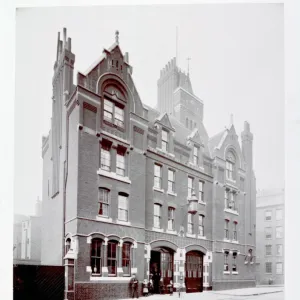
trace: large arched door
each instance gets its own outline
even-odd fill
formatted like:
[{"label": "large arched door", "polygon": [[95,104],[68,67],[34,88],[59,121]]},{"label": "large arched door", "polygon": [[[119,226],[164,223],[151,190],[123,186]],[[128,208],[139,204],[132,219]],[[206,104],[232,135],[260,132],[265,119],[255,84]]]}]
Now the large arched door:
[{"label": "large arched door", "polygon": [[186,273],[185,281],[186,287],[186,291],[187,293],[196,292],[202,292],[203,290],[203,255],[201,252],[195,251],[191,251],[186,253],[186,263],[185,267]]}]

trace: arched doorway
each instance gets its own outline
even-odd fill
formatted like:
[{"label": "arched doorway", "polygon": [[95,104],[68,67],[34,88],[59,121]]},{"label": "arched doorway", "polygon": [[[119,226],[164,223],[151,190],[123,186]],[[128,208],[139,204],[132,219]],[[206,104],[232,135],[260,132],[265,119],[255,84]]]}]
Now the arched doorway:
[{"label": "arched doorway", "polygon": [[168,292],[167,286],[168,286],[171,280],[174,282],[173,277],[174,256],[174,252],[172,249],[165,247],[156,247],[151,250],[150,267],[150,277],[152,278],[153,282],[154,289],[154,293],[164,293]]},{"label": "arched doorway", "polygon": [[196,292],[202,292],[203,290],[203,254],[199,251],[190,251],[186,253],[186,257],[185,272],[186,270],[185,279],[186,291],[187,293]]}]

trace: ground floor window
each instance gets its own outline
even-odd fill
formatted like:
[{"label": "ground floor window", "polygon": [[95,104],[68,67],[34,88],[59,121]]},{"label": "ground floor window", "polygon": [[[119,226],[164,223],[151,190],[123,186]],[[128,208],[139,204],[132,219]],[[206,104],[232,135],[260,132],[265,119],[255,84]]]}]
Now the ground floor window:
[{"label": "ground floor window", "polygon": [[232,268],[233,273],[234,272],[237,272],[237,262],[236,264],[237,258],[237,252],[233,252]]},{"label": "ground floor window", "polygon": [[102,266],[101,262],[101,254],[102,240],[98,239],[99,238],[94,238],[93,240],[92,238],[91,249],[91,264],[92,274],[95,275],[101,275],[101,270]]},{"label": "ground floor window", "polygon": [[111,241],[109,241],[107,247],[107,259],[108,275],[111,276],[116,276],[117,274],[117,242]]},{"label": "ground floor window", "polygon": [[272,262],[266,262],[265,266],[266,272],[267,273],[269,274],[272,273]]},{"label": "ground floor window", "polygon": [[281,262],[277,262],[276,265],[276,274],[282,274],[283,272],[283,264]]},{"label": "ground floor window", "polygon": [[127,275],[130,276],[131,271],[130,273],[131,267],[130,269],[131,261],[130,259],[131,255],[131,243],[126,242],[126,243],[123,244],[122,251],[122,263],[123,275]]},{"label": "ground floor window", "polygon": [[224,254],[224,271],[229,271],[229,266],[228,261],[229,251],[225,251]]}]

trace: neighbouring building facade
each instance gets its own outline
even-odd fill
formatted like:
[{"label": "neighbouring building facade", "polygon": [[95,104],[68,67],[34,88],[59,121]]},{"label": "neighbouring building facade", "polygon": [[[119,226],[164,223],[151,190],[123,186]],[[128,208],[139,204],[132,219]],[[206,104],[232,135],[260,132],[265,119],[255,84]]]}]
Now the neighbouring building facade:
[{"label": "neighbouring building facade", "polygon": [[43,228],[42,251],[42,264],[65,265],[65,299],[97,299],[128,298],[130,276],[135,273],[140,282],[153,276],[155,287],[162,279],[164,291],[171,279],[176,289],[181,283],[188,292],[255,286],[255,222],[256,194],[252,147],[253,138],[249,123],[245,122],[240,145],[233,125],[209,139],[203,123],[204,102],[194,94],[189,75],[180,70],[173,58],[160,73],[158,84],[158,104],[156,110],[143,104],[133,82],[128,53],[123,54],[119,44],[119,35],[116,31],[115,42],[109,49],[104,49],[102,55],[86,72],[77,74],[77,85],[73,85],[73,73],[75,58],[71,48],[71,41],[64,28],[63,39],[58,35],[57,51],[53,79],[52,125],[48,136],[43,138]]},{"label": "neighbouring building facade", "polygon": [[257,256],[256,262],[257,272],[257,284],[284,284],[284,208],[285,204],[284,197],[284,189],[274,189],[272,190],[261,190],[257,193],[256,216],[256,234],[257,238],[256,242]]},{"label": "neighbouring building facade", "polygon": [[40,264],[41,260],[41,209],[42,209],[40,200],[37,200],[36,205],[36,213],[34,216],[14,215],[14,243],[13,258],[14,264]]}]

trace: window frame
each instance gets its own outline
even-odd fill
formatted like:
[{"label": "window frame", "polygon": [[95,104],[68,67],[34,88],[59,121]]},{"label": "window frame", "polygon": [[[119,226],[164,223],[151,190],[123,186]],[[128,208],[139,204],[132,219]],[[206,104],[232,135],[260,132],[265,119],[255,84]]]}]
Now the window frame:
[{"label": "window frame", "polygon": [[192,213],[188,213],[188,215],[187,220],[188,218],[187,227],[187,233],[189,234],[193,234],[195,233],[194,222],[194,215]]},{"label": "window frame", "polygon": [[[283,238],[283,226],[276,226],[275,233],[276,240],[277,239]],[[279,232],[278,229],[281,228],[281,229]]]},{"label": "window frame", "polygon": [[229,254],[229,250],[225,250],[224,253],[224,270],[222,271],[227,272],[229,272],[229,265],[228,260]]},{"label": "window frame", "polygon": [[232,272],[238,272],[237,267],[237,259],[238,253],[237,251],[233,251],[232,256]]},{"label": "window frame", "polygon": [[[123,276],[131,276],[131,256],[132,252],[131,247],[132,249],[132,243],[128,242],[124,242],[122,246],[122,264]],[[124,268],[128,268],[129,272],[128,273],[124,272]],[[127,262],[128,267],[124,266],[124,263]],[[127,252],[123,249],[127,247],[128,247]],[[126,246],[126,247],[123,246],[127,245]],[[129,251],[129,256],[128,254]],[[125,254],[127,255],[124,255]]]},{"label": "window frame", "polygon": [[[276,256],[281,256],[279,257],[283,256],[283,244],[276,244]],[[278,251],[278,249],[281,249],[281,251]]]},{"label": "window frame", "polygon": [[[117,276],[118,260],[118,242],[116,241],[111,241],[113,240],[109,241],[108,240],[107,247],[107,262],[108,276],[111,277],[115,277]],[[109,266],[109,262],[115,262],[115,273],[110,273],[110,268],[113,268],[113,266]],[[115,249],[115,257],[111,256],[108,255],[113,253],[112,249],[110,249],[110,245],[111,246],[114,245]]]},{"label": "window frame", "polygon": [[[158,164],[159,163],[154,163],[154,187],[158,189],[162,189],[162,165]],[[159,169],[159,177],[156,173],[156,170],[157,166]],[[157,187],[157,182],[160,185],[158,186]]]},{"label": "window frame", "polygon": [[[168,169],[168,191],[172,193],[175,193],[175,171],[172,169]],[[171,179],[170,178],[170,174],[173,174],[173,180]],[[171,185],[171,190],[170,188]]]},{"label": "window frame", "polygon": [[[265,273],[268,274],[272,274],[272,262],[265,262]],[[268,267],[269,265],[270,272],[268,272]]]},{"label": "window frame", "polygon": [[[125,127],[125,106],[122,104],[113,100],[106,96],[104,96],[103,107],[103,120],[117,127],[117,128],[121,128],[124,129]],[[107,109],[108,107],[110,108],[111,106],[111,109]],[[110,117],[106,116],[110,114]]]},{"label": "window frame", "polygon": [[[168,208],[168,227],[167,225],[167,227],[169,231],[174,231],[175,229],[175,208],[170,206]],[[171,226],[169,226],[170,225],[171,223]]]},{"label": "window frame", "polygon": [[[199,193],[198,198],[199,196],[198,202],[203,203],[205,203],[204,198],[204,181],[200,180],[199,179],[198,188],[199,190],[198,195]],[[201,186],[201,190],[200,188]]]},{"label": "window frame", "polygon": [[[276,270],[276,275],[282,275],[283,273],[283,262],[276,262],[276,269],[275,272]],[[281,265],[281,271],[279,274],[278,270],[278,267],[277,266],[280,265]]]},{"label": "window frame", "polygon": [[[265,221],[272,221],[272,210],[265,210]],[[267,216],[267,213],[270,213],[270,216]]]},{"label": "window frame", "polygon": [[234,162],[230,161],[231,160],[226,160],[226,178],[233,181],[235,180],[234,177],[234,166],[235,166]]},{"label": "window frame", "polygon": [[[275,213],[275,217],[276,221],[279,221],[283,219],[283,210],[281,209],[276,209]],[[277,212],[280,212],[280,218],[278,218]]]},{"label": "window frame", "polygon": [[229,220],[225,219],[224,222],[225,220],[224,225],[225,223],[224,228],[224,238],[227,240],[229,240]]},{"label": "window frame", "polygon": [[[124,193],[119,193],[118,196],[118,220],[124,222],[129,222],[129,195]],[[120,199],[126,199],[126,208],[122,207],[120,207]],[[125,212],[126,220],[125,220],[121,218],[121,213],[119,212]]]},{"label": "window frame", "polygon": [[101,144],[100,153],[100,169],[105,170],[103,171],[111,172],[111,163],[112,165],[111,157],[112,159],[111,152],[111,144],[110,146],[108,142],[103,141]]},{"label": "window frame", "polygon": [[204,233],[204,220],[205,216],[201,214],[199,214],[198,217],[198,235],[203,237],[205,236]]},{"label": "window frame", "polygon": [[[192,195],[194,188],[194,177],[190,176],[188,176],[188,197],[190,198]],[[191,182],[191,187],[190,185]]]},{"label": "window frame", "polygon": [[265,244],[265,256],[272,256],[272,245],[271,244],[267,244],[266,246]]},{"label": "window frame", "polygon": [[[126,175],[126,155],[125,157],[126,152],[125,151],[118,148],[117,150],[116,159],[116,174],[120,176],[125,177]],[[120,161],[121,156],[123,161]]]},{"label": "window frame", "polygon": [[238,223],[237,222],[233,222],[233,241],[238,241],[237,232],[237,225]]},{"label": "window frame", "polygon": [[[98,213],[99,216],[108,218],[110,214],[109,207],[110,209],[110,190],[104,187],[99,187],[98,190],[98,202],[99,206]],[[103,214],[103,212],[101,215],[100,211],[102,209],[103,211],[103,207],[101,208],[101,206],[108,207],[107,208],[107,215]],[[104,192],[102,194],[103,196],[105,191],[106,192],[107,202],[105,202],[103,201],[105,197],[104,196],[102,200],[101,197],[101,193],[100,191]]]},{"label": "window frame", "polygon": [[[103,252],[102,248],[103,240],[99,238],[92,238],[91,243],[90,257],[91,275],[94,276],[102,276],[102,252]],[[99,261],[99,273],[94,272],[93,263],[93,258],[95,261]],[[94,245],[95,242],[96,244],[96,251],[95,255],[93,255]],[[99,247],[97,247],[97,242],[99,245]],[[96,252],[99,250],[99,253]]]},{"label": "window frame", "polygon": [[265,227],[265,239],[272,239],[273,233],[273,228],[269,226],[270,227]]},{"label": "window frame", "polygon": [[[168,152],[169,150],[169,136],[170,132],[163,128],[162,127],[161,138],[161,146],[163,151]],[[166,136],[163,135],[165,134]]]},{"label": "window frame", "polygon": [[[153,227],[157,229],[161,229],[161,215],[162,205],[158,203],[154,203],[153,220]],[[156,212],[155,208],[159,209],[158,210],[158,214],[156,214]],[[156,226],[157,224],[155,221],[156,220],[158,221],[158,226]]]},{"label": "window frame", "polygon": [[[193,148],[193,164],[198,166],[199,162],[199,147],[198,147],[194,145]],[[196,154],[195,152],[196,150]]]}]

